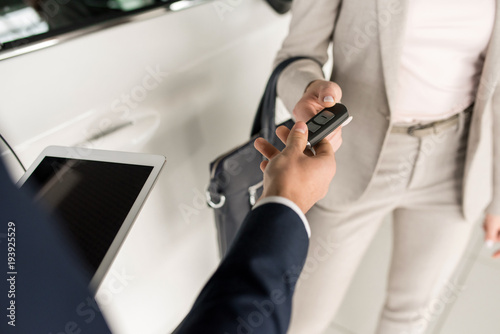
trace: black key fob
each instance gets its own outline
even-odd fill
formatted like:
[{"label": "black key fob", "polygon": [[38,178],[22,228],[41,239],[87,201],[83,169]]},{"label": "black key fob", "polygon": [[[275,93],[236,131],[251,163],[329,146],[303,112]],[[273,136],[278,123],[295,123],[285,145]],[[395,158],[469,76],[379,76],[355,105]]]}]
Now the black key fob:
[{"label": "black key fob", "polygon": [[337,128],[342,124],[349,118],[349,114],[347,108],[343,104],[337,103],[332,107],[323,110],[317,114],[313,117],[306,123],[308,127],[308,149],[313,147]]}]

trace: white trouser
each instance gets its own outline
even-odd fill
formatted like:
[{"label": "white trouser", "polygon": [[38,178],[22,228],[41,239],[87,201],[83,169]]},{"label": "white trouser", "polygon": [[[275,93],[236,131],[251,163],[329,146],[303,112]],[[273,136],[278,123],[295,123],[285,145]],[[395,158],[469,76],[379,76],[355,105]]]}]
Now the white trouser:
[{"label": "white trouser", "polygon": [[[394,232],[391,264],[389,273],[386,302],[382,311],[377,332],[381,334],[410,334],[423,333],[426,323],[425,313],[431,302],[451,283],[451,277],[463,254],[469,240],[474,223],[465,220],[461,211],[462,181],[469,121],[441,133],[418,138],[405,134],[391,134],[381,158],[380,165],[366,193],[356,202],[346,207],[325,207],[318,203],[307,215],[312,231],[308,256],[304,269],[299,279],[294,298],[292,319],[289,334],[321,334],[333,319],[361,259],[386,215],[392,214]],[[341,188],[332,190],[342,192]]]}]

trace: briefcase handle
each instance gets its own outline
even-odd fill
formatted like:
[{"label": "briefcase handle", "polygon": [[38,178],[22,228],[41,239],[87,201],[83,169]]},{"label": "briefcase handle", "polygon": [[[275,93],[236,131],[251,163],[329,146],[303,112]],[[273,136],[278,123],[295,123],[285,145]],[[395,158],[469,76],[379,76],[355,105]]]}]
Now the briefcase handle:
[{"label": "briefcase handle", "polygon": [[287,66],[296,61],[306,59],[312,60],[319,64],[322,68],[322,64],[315,58],[304,56],[297,56],[286,59],[275,68],[270,77],[266,86],[265,91],[262,97],[256,114],[254,120],[251,133],[252,137],[260,133],[266,140],[271,141],[274,135],[276,129],[275,120],[275,115],[277,91],[277,83],[280,75]]}]

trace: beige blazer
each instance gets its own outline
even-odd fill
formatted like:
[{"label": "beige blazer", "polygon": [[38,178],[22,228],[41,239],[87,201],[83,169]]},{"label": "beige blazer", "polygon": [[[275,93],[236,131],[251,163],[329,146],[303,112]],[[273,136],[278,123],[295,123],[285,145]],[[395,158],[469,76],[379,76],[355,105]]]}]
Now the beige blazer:
[{"label": "beige blazer", "polygon": [[[337,155],[338,169],[328,195],[321,203],[329,206],[353,204],[360,198],[369,186],[378,165],[380,155],[384,148],[390,129],[390,110],[394,103],[398,63],[400,56],[407,9],[407,0],[313,0],[294,0],[292,8],[292,19],[289,34],[277,56],[275,64],[292,56],[304,55],[313,57],[323,63],[328,60],[327,49],[333,40],[333,59],[334,63],[331,79],[339,84],[343,91],[342,101],[355,118],[343,133],[343,144]],[[489,213],[500,215],[500,89],[497,84],[500,70],[500,0],[497,1],[495,26],[487,53],[474,108],[466,157],[463,187],[463,213],[468,220],[477,219],[486,208]],[[322,69],[313,61],[301,60],[288,67],[281,76],[278,83],[278,94],[291,112],[311,80],[323,79]]]}]

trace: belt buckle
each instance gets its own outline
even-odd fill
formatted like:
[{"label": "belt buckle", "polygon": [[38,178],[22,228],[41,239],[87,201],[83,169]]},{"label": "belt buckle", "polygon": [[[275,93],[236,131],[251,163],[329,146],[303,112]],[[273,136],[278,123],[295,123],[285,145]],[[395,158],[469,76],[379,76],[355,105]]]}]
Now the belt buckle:
[{"label": "belt buckle", "polygon": [[424,129],[429,127],[431,126],[418,124],[413,126],[408,127],[407,131],[408,135],[413,136],[415,136],[415,131]]}]

